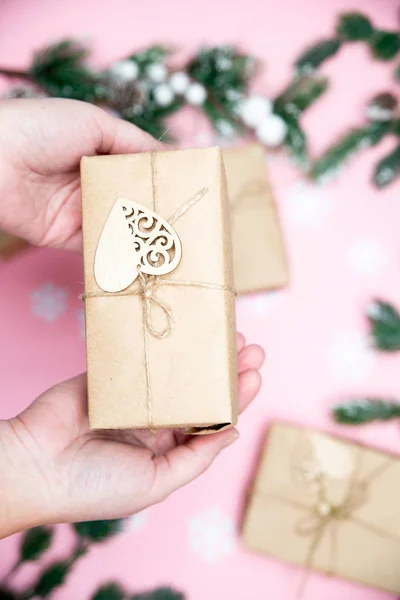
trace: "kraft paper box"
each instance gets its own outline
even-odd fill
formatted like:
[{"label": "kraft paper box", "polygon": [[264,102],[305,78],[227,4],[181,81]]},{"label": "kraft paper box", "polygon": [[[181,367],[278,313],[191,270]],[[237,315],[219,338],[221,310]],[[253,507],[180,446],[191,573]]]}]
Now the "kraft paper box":
[{"label": "kraft paper box", "polygon": [[[89,418],[92,429],[178,427],[194,433],[219,429],[237,421],[237,383],[235,313],[229,216],[223,163],[219,148],[195,150],[173,151],[83,158],[81,165],[82,186]],[[158,268],[159,255],[151,255],[138,266],[136,251],[146,240],[136,238],[151,230],[150,222],[154,213],[165,235],[171,226],[181,242],[181,261],[171,273],[147,275],[151,265]],[[123,287],[131,275],[137,279],[122,291],[108,292],[98,285],[113,287],[114,277],[125,277]],[[139,204],[139,214],[151,210],[149,221],[134,221],[134,202]],[[159,254],[163,252],[164,238],[157,246]],[[173,251],[180,254],[177,241]]]},{"label": "kraft paper box", "polygon": [[231,214],[235,285],[238,293],[247,293],[278,288],[288,283],[288,269],[283,240],[279,219],[267,175],[265,160],[265,152],[262,146],[253,145],[225,150],[223,154],[226,171]]},{"label": "kraft paper box", "polygon": [[387,454],[314,431],[276,423],[270,430],[245,517],[243,535],[246,547],[303,566],[303,592],[310,574],[309,570],[314,569],[398,594],[400,590],[400,520],[399,516],[400,460]]}]

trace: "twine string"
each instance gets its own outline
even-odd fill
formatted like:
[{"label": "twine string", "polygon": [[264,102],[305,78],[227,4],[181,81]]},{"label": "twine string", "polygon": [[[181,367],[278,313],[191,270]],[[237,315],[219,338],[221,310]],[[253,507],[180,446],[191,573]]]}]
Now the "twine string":
[{"label": "twine string", "polygon": [[[139,265],[137,279],[139,287],[135,289],[129,289],[118,292],[95,292],[82,294],[81,298],[85,300],[89,298],[110,297],[139,296],[142,301],[142,311],[143,335],[147,417],[149,429],[154,430],[154,416],[152,396],[150,359],[149,352],[149,336],[159,339],[164,339],[172,333],[173,325],[172,308],[155,294],[159,287],[167,286],[192,287],[226,292],[236,295],[235,289],[227,285],[220,285],[207,282],[171,280],[167,280],[160,276],[149,275],[142,272]],[[168,223],[172,225],[177,221],[202,199],[208,193],[208,188],[203,188],[187,201],[168,219]],[[153,211],[158,213],[157,194],[157,176],[156,153],[154,150],[150,153],[151,173],[152,201]],[[153,313],[155,308],[159,308],[164,320],[163,326],[158,327],[154,324]]]},{"label": "twine string", "polygon": [[275,501],[305,512],[295,522],[293,531],[296,535],[310,537],[310,542],[305,557],[303,574],[296,593],[296,598],[302,598],[307,586],[308,581],[319,547],[327,533],[331,533],[330,548],[330,565],[329,572],[333,573],[337,552],[337,540],[339,531],[345,522],[351,522],[363,529],[381,538],[400,544],[400,537],[360,517],[356,514],[358,510],[367,504],[372,483],[394,464],[394,459],[390,456],[386,458],[364,478],[360,478],[361,462],[361,449],[359,449],[355,466],[349,479],[346,495],[341,503],[337,504],[332,503],[329,499],[328,491],[329,475],[319,473],[313,483],[317,484],[316,499],[312,506],[300,501],[276,494],[271,493],[265,494],[261,492],[265,499]]}]

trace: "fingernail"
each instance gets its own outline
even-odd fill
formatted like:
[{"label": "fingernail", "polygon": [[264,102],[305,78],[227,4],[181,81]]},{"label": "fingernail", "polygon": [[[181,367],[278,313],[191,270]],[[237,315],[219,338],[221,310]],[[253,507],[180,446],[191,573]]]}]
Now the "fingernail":
[{"label": "fingernail", "polygon": [[225,448],[229,446],[235,442],[239,437],[239,432],[236,430],[234,430],[228,438],[224,441],[223,448]]}]

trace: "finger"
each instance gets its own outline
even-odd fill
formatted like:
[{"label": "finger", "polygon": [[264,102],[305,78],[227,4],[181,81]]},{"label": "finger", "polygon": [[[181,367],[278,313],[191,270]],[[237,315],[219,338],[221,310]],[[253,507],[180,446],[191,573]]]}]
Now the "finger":
[{"label": "finger", "polygon": [[236,335],[237,352],[240,353],[243,348],[245,347],[246,342],[245,338],[242,334],[238,332]]},{"label": "finger", "polygon": [[260,369],[265,359],[265,352],[259,345],[253,344],[244,347],[239,353],[238,358],[238,370],[240,374],[250,369]]},{"label": "finger", "polygon": [[154,484],[151,492],[155,502],[160,501],[177,489],[188,483],[200,475],[208,468],[219,453],[237,439],[239,434],[235,429],[229,429],[218,433],[201,436],[191,436],[186,443],[171,450],[163,456],[154,457],[155,473]]},{"label": "finger", "polygon": [[99,109],[96,113],[96,120],[99,131],[99,140],[97,144],[96,151],[101,154],[119,154],[130,153],[154,150],[158,146],[157,141],[151,136],[131,123],[115,117],[109,114],[103,110]]},{"label": "finger", "polygon": [[242,413],[249,405],[254,399],[257,395],[260,389],[262,381],[261,376],[257,370],[247,370],[239,376],[238,400],[239,408],[239,413]]}]

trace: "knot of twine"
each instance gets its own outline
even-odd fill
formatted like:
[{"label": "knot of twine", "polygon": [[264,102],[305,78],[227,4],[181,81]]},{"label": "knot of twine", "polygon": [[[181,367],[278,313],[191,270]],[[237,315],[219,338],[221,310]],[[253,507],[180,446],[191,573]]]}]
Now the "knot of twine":
[{"label": "knot of twine", "polygon": [[[85,293],[81,297],[84,301],[88,298],[105,297],[139,296],[142,300],[143,334],[147,413],[149,429],[154,429],[153,407],[151,385],[149,350],[149,335],[157,339],[164,339],[172,333],[173,319],[171,307],[156,295],[156,291],[162,286],[193,287],[221,291],[236,295],[236,291],[228,285],[222,285],[205,282],[191,281],[167,280],[160,276],[155,276],[144,274],[139,267],[137,280],[140,286],[138,289],[126,290],[119,292],[101,292]],[[168,219],[168,223],[172,225],[201,200],[208,193],[208,188],[203,188],[194,196],[187,201]],[[156,177],[156,154],[153,150],[150,155],[151,167],[151,176],[153,211],[158,213]],[[165,321],[164,326],[158,329],[153,322],[153,308],[158,308],[163,314]]]},{"label": "knot of twine", "polygon": [[307,485],[313,485],[313,489],[316,494],[315,499],[311,506],[307,503],[292,498],[271,493],[265,494],[261,492],[266,500],[275,501],[300,510],[304,512],[294,523],[293,532],[297,535],[307,537],[310,541],[304,562],[305,569],[296,594],[296,598],[302,598],[321,543],[325,536],[330,532],[330,573],[334,572],[337,553],[337,540],[339,528],[347,522],[351,522],[361,528],[381,538],[400,544],[400,538],[358,515],[357,511],[368,503],[370,486],[394,463],[393,457],[388,456],[365,477],[360,477],[361,467],[362,449],[358,448],[354,470],[348,478],[347,490],[343,499],[340,503],[335,503],[330,500],[328,490],[328,484],[334,480],[328,473],[305,469],[297,462],[296,468],[300,468]]},{"label": "knot of twine", "polygon": [[[144,328],[154,337],[158,339],[163,339],[169,336],[172,331],[172,311],[168,304],[155,296],[155,292],[161,283],[157,276],[148,276],[139,271],[138,278],[141,288],[137,293],[143,296],[143,314]],[[158,307],[162,312],[165,318],[165,326],[159,330],[153,325],[152,314],[152,307]]]},{"label": "knot of twine", "polygon": [[[296,598],[301,598],[306,588],[310,572],[313,567],[316,553],[325,535],[330,531],[330,572],[334,571],[337,553],[337,537],[339,528],[349,521],[383,539],[389,539],[400,544],[399,537],[358,516],[357,511],[368,503],[368,494],[371,484],[386,471],[386,469],[394,463],[392,457],[387,457],[366,477],[360,479],[361,463],[361,449],[358,449],[355,467],[349,478],[346,494],[340,503],[333,503],[329,498],[328,485],[331,480],[330,474],[319,472],[313,472],[312,476],[307,478],[308,482],[316,485],[317,494],[315,503],[311,507],[307,507],[308,513],[298,519],[294,527],[295,534],[310,537],[310,543],[305,562],[305,570],[297,592]],[[294,504],[306,508],[299,503]]]}]

